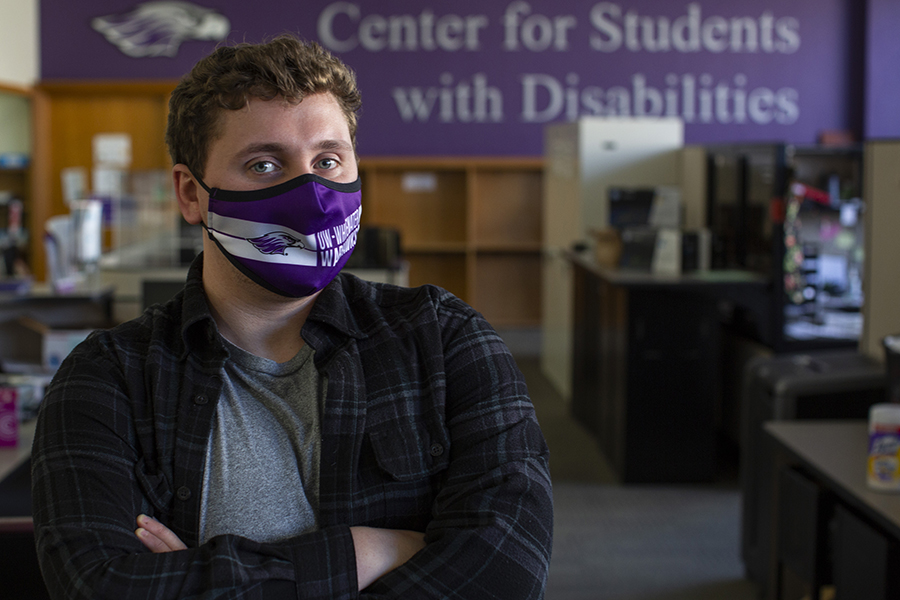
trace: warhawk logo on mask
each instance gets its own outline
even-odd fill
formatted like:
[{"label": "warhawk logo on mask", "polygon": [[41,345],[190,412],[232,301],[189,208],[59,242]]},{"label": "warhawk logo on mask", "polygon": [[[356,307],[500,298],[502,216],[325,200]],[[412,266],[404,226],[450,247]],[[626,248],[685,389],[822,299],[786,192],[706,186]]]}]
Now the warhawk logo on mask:
[{"label": "warhawk logo on mask", "polygon": [[302,249],[306,248],[302,241],[293,237],[285,232],[271,232],[263,236],[246,240],[264,254],[276,254],[286,255],[286,249],[290,247],[294,247]]}]

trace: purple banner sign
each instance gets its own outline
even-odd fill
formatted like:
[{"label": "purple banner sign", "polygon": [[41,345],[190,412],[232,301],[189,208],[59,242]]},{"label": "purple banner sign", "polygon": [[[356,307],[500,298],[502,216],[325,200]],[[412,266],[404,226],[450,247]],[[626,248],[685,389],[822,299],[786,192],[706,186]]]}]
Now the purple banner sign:
[{"label": "purple banner sign", "polygon": [[541,155],[544,125],[585,116],[679,116],[685,121],[687,143],[774,141],[810,144],[825,130],[861,130],[862,56],[857,64],[852,46],[860,40],[862,8],[853,0],[704,0],[676,2],[669,0],[592,1],[574,0],[527,0],[434,2],[358,0],[327,2],[268,1],[265,6],[239,1],[151,2],[140,4],[131,0],[96,0],[89,3],[45,0],[41,1],[42,79],[117,79],[178,78],[220,41],[256,41],[287,31],[324,44],[357,71],[364,102],[359,138],[362,155]]}]

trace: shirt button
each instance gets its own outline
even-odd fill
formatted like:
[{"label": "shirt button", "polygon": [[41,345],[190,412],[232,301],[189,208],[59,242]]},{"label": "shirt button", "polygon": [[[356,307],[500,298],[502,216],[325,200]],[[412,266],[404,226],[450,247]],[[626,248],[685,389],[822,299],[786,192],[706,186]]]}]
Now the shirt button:
[{"label": "shirt button", "polygon": [[197,405],[205,405],[208,401],[207,397],[201,394],[194,397],[194,403]]},{"label": "shirt button", "polygon": [[191,498],[192,493],[190,489],[186,486],[182,486],[177,490],[176,494],[179,500],[186,501]]},{"label": "shirt button", "polygon": [[433,457],[437,457],[443,455],[444,449],[442,445],[438,443],[433,443],[430,448],[430,453]]}]

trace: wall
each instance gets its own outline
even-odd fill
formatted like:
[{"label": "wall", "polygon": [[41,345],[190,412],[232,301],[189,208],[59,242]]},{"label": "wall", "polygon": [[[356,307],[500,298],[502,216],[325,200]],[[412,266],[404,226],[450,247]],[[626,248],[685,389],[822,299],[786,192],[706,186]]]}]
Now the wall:
[{"label": "wall", "polygon": [[900,138],[900,55],[900,3],[896,0],[869,0],[866,18],[867,23],[866,58],[865,139]]},{"label": "wall", "polygon": [[[296,0],[269,0],[265,10],[242,0],[204,0],[204,8],[190,2],[168,12],[153,2],[138,9],[139,0],[41,1],[42,79],[175,79],[222,39],[256,41],[287,30],[321,42],[357,70],[365,104],[359,139],[362,155],[542,155],[542,129],[548,123],[592,115],[679,116],[686,122],[686,143],[781,140],[801,144],[814,143],[823,130],[862,130],[862,57],[849,59],[861,42],[865,5],[855,0],[529,0],[430,2],[421,0],[300,2]],[[147,38],[127,34],[133,30],[154,32]]]},{"label": "wall", "polygon": [[878,360],[884,360],[883,336],[900,333],[900,277],[897,266],[900,262],[900,238],[897,234],[897,226],[900,222],[900,169],[900,141],[876,141],[865,144],[865,196],[866,206],[865,223],[866,233],[864,295],[866,302],[864,308],[864,327],[860,342],[860,350]]},{"label": "wall", "polygon": [[30,86],[37,81],[39,72],[38,55],[38,0],[0,0],[0,72],[0,85]]},{"label": "wall", "polygon": [[26,96],[15,94],[0,94],[0,145],[0,155],[7,153],[22,154],[30,156],[32,146],[31,131],[30,102]]},{"label": "wall", "polygon": [[865,138],[873,141],[867,144],[865,150],[866,242],[864,328],[860,343],[860,350],[878,360],[884,360],[883,336],[900,333],[900,278],[897,267],[900,262],[900,237],[896,236],[900,220],[900,177],[897,173],[900,164],[900,92],[900,71],[897,67],[900,62],[900,3],[895,0],[869,0],[867,10],[865,125]]}]

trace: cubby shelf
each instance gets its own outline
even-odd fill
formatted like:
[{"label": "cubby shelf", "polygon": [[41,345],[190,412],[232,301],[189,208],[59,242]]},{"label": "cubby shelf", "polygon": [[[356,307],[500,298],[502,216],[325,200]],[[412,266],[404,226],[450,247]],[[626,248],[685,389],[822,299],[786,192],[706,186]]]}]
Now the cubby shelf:
[{"label": "cubby shelf", "polygon": [[364,189],[363,220],[364,224],[396,228],[400,232],[403,252],[410,265],[410,285],[432,283],[448,289],[478,309],[497,327],[534,327],[540,322],[540,276],[543,158],[491,157],[365,157],[360,161]]}]

